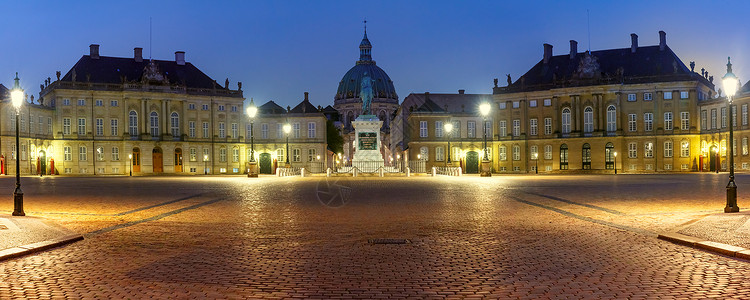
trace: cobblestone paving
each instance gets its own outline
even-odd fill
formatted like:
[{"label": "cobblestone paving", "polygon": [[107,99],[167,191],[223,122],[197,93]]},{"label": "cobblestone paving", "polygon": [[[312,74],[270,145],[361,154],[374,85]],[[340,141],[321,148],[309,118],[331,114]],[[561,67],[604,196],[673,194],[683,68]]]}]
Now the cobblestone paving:
[{"label": "cobblestone paving", "polygon": [[[702,175],[550,176],[440,177],[343,179],[307,178],[182,177],[118,178],[23,178],[27,213],[52,219],[87,236],[84,241],[38,254],[0,262],[0,299],[19,298],[384,298],[627,298],[631,299],[652,298],[750,298],[750,263],[656,240],[654,232],[674,229],[723,209],[725,176]],[[397,245],[369,244],[367,240],[380,238],[409,239],[411,243]],[[10,179],[0,179],[0,193],[12,194]],[[750,184],[750,176],[739,175],[737,185]],[[748,199],[739,197],[740,207]]]}]

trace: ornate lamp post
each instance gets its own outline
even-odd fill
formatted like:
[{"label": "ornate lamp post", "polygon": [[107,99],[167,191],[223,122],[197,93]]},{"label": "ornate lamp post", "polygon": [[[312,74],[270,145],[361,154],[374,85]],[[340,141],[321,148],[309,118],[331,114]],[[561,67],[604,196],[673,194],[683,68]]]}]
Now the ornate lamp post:
[{"label": "ornate lamp post", "polygon": [[14,198],[14,210],[12,214],[14,216],[25,216],[23,208],[23,191],[21,190],[20,177],[20,161],[19,152],[20,143],[19,136],[19,120],[20,110],[23,103],[24,91],[20,86],[17,71],[16,73],[13,88],[11,92],[11,96],[12,104],[16,111],[15,130],[16,128],[16,158],[15,156],[16,164],[16,186],[13,194]]},{"label": "ornate lamp post", "polygon": [[447,139],[447,155],[448,153],[447,160],[447,164],[449,167],[452,163],[451,161],[451,157],[450,138],[452,133],[453,125],[451,122],[448,122],[444,124],[444,129],[446,133]]},{"label": "ornate lamp post", "polygon": [[485,177],[491,177],[491,170],[490,172],[491,163],[489,159],[489,152],[487,148],[487,118],[490,112],[491,108],[490,103],[485,102],[479,105],[480,112],[483,117],[484,123],[483,121],[484,135],[484,143],[483,145],[484,153],[481,165],[482,167],[480,176]]},{"label": "ornate lamp post", "polygon": [[538,153],[534,153],[535,169],[535,174],[538,174]]},{"label": "ornate lamp post", "polygon": [[730,152],[729,159],[729,164],[730,172],[728,185],[726,187],[726,202],[725,213],[735,212],[739,212],[739,208],[737,205],[737,187],[734,180],[734,160],[733,137],[733,115],[734,109],[732,105],[733,98],[738,88],[738,79],[732,72],[732,70],[730,58],[728,58],[727,69],[727,73],[722,78],[722,83],[727,97],[729,109],[729,148]]},{"label": "ornate lamp post", "polygon": [[250,104],[246,110],[247,115],[250,119],[250,135],[251,149],[249,162],[248,177],[258,177],[257,164],[254,158],[254,136],[253,127],[254,119],[256,115],[258,110],[254,103],[252,97]]},{"label": "ornate lamp post", "polygon": [[132,176],[132,154],[130,154],[128,155],[129,161],[129,176]]},{"label": "ornate lamp post", "polygon": [[207,175],[207,165],[208,155],[204,155],[203,157],[204,165],[204,175]]},{"label": "ornate lamp post", "polygon": [[617,152],[614,152],[613,154],[615,159],[614,162],[614,173],[616,176],[617,172],[617,154],[618,156]]},{"label": "ornate lamp post", "polygon": [[290,167],[289,156],[289,135],[291,131],[291,126],[289,123],[285,123],[287,124],[283,125],[283,130],[286,134],[286,160],[285,167],[289,168]]}]

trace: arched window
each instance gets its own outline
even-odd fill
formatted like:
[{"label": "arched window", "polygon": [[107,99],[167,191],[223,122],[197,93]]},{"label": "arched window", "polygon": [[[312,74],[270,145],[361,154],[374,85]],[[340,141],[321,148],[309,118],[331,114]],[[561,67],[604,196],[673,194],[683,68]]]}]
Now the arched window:
[{"label": "arched window", "polygon": [[507,148],[505,145],[501,145],[500,147],[499,145],[499,154],[498,159],[502,161],[508,160],[507,159]]},{"label": "arched window", "polygon": [[614,169],[614,147],[613,143],[610,142],[606,144],[605,149],[605,169]]},{"label": "arched window", "polygon": [[614,105],[610,105],[607,109],[607,131],[610,132],[614,132],[617,130],[616,121],[616,108]]},{"label": "arched window", "polygon": [[560,146],[560,169],[563,170],[567,170],[568,168],[568,147],[565,143]]},{"label": "arched window", "polygon": [[566,134],[570,133],[571,129],[571,110],[568,108],[564,108],[562,112],[562,116],[561,120],[562,126],[562,134]]},{"label": "arched window", "polygon": [[593,109],[590,105],[584,109],[584,131],[585,133],[589,133],[593,132]]},{"label": "arched window", "polygon": [[519,145],[515,144],[512,148],[512,152],[513,160],[516,161],[520,160],[521,153],[521,149]]},{"label": "arched window", "polygon": [[179,137],[180,133],[179,126],[179,116],[177,112],[173,112],[170,117],[171,131],[172,136],[175,137]]},{"label": "arched window", "polygon": [[591,169],[591,149],[590,144],[586,143],[584,143],[582,147],[582,169],[587,170]]},{"label": "arched window", "polygon": [[136,111],[132,110],[129,113],[129,132],[131,136],[137,136],[138,134],[138,116]]},{"label": "arched window", "polygon": [[154,111],[150,113],[150,132],[152,137],[157,138],[160,136],[159,125],[159,120],[158,113]]},{"label": "arched window", "polygon": [[429,151],[427,147],[421,147],[418,159],[425,160],[425,161],[428,160],[429,156]]}]

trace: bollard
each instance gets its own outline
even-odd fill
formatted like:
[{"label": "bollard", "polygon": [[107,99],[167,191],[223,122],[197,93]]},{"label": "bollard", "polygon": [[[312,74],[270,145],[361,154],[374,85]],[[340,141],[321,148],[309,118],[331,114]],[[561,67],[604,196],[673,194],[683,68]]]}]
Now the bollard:
[{"label": "bollard", "polygon": [[410,177],[410,168],[406,168],[406,177]]},{"label": "bollard", "polygon": [[433,177],[436,176],[436,168],[434,167],[432,167],[432,175]]},{"label": "bollard", "polygon": [[461,177],[462,175],[462,169],[460,166],[458,169],[458,176]]},{"label": "bollard", "polygon": [[380,177],[384,177],[384,172],[383,168],[380,168],[379,173]]},{"label": "bollard", "polygon": [[276,171],[276,176],[278,177],[282,176],[280,174],[281,168],[277,168]]},{"label": "bollard", "polygon": [[304,167],[300,169],[301,173],[301,177],[305,177],[305,169]]},{"label": "bollard", "polygon": [[331,168],[327,168],[326,175],[326,177],[330,177],[331,175]]},{"label": "bollard", "polygon": [[358,170],[356,169],[358,168],[354,168],[353,171],[353,177],[357,177]]}]

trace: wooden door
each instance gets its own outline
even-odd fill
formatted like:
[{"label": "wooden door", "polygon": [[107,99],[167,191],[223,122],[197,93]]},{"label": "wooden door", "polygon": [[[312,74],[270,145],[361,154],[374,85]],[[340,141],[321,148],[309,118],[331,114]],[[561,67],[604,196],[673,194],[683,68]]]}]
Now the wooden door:
[{"label": "wooden door", "polygon": [[474,151],[470,151],[466,153],[466,173],[469,174],[475,174],[479,173],[479,164],[478,153]]},{"label": "wooden door", "polygon": [[259,156],[259,166],[260,172],[258,173],[265,174],[272,174],[272,165],[271,154],[267,153],[261,153]]},{"label": "wooden door", "polygon": [[175,149],[174,161],[174,165],[175,173],[178,173],[183,172],[183,159],[182,152],[180,148],[176,148],[178,149]]},{"label": "wooden door", "polygon": [[155,147],[152,153],[153,163],[153,173],[162,173],[163,171],[163,158],[162,154],[161,149]]},{"label": "wooden door", "polygon": [[140,152],[139,148],[134,148],[133,150],[132,167],[132,171],[135,172],[141,172],[141,166],[140,161],[141,163],[140,156]]}]

